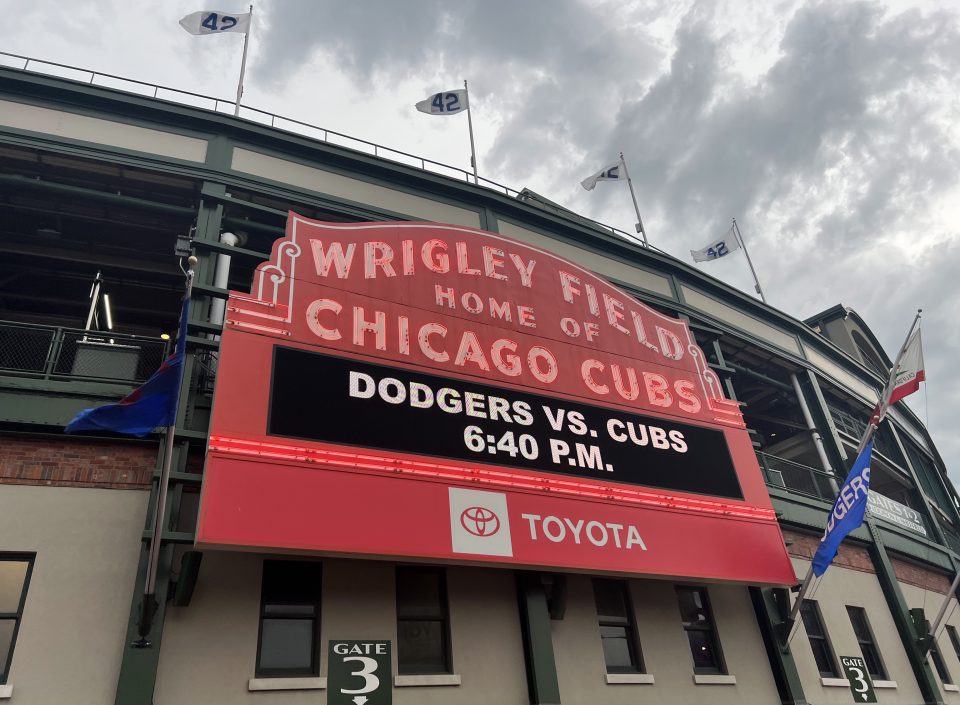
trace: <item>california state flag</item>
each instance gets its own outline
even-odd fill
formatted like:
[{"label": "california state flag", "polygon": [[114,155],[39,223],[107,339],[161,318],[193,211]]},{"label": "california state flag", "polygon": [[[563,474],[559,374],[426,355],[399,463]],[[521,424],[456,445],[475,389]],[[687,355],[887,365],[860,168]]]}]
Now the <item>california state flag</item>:
[{"label": "california state flag", "polygon": [[901,399],[915,392],[919,389],[920,382],[925,380],[924,366],[920,330],[918,329],[907,342],[897,371],[893,387],[888,404],[891,406]]}]

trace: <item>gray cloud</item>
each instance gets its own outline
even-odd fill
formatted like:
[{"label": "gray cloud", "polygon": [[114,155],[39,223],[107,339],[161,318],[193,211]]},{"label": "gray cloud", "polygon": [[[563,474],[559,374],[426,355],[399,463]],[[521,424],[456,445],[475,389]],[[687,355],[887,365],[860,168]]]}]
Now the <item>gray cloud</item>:
[{"label": "gray cloud", "polygon": [[[960,30],[955,12],[890,12],[875,2],[807,2],[774,22],[767,8],[751,8],[758,26],[725,17],[713,2],[671,6],[672,37],[649,29],[665,18],[658,3],[589,5],[571,0],[525,3],[423,0],[384,1],[319,6],[309,2],[270,4],[264,12],[267,25],[254,78],[265,84],[323,53],[362,87],[415,76],[471,78],[472,99],[500,125],[492,147],[481,156],[488,173],[503,183],[525,184],[582,212],[628,219],[628,202],[618,185],[606,185],[587,195],[575,184],[625,150],[653,243],[679,255],[727,227],[730,216],[737,216],[750,240],[753,256],[773,304],[801,318],[840,301],[857,309],[893,354],[917,305],[926,307],[927,347],[931,426],[949,465],[960,475],[960,444],[949,431],[950,408],[960,397],[960,382],[952,381],[951,358],[960,343],[955,322],[960,306],[956,275],[960,260],[957,227],[930,212],[958,185],[960,146],[952,128],[960,112],[952,84],[960,71]],[[733,56],[739,44],[773,28],[775,55],[753,76],[743,76]]]}]

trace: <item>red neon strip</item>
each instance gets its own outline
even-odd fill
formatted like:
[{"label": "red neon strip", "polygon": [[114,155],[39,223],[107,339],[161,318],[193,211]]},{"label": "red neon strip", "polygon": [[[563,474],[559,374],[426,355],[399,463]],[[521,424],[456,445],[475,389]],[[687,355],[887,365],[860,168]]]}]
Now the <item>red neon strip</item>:
[{"label": "red neon strip", "polygon": [[211,436],[209,449],[214,451],[260,458],[299,462],[339,468],[349,468],[432,477],[447,480],[462,480],[488,485],[498,485],[577,496],[734,517],[771,521],[776,518],[772,509],[737,506],[715,501],[671,496],[640,490],[610,487],[572,480],[539,478],[502,471],[464,467],[371,455],[333,451],[215,436]]}]

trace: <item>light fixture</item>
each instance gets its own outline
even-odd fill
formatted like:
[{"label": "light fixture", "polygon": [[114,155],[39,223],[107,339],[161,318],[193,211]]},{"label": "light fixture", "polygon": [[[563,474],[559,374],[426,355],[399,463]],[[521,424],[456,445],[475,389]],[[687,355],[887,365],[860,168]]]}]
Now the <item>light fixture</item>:
[{"label": "light fixture", "polygon": [[161,333],[160,338],[165,341],[171,340],[170,339],[170,335],[167,333]]},{"label": "light fixture", "polygon": [[112,315],[109,298],[109,294],[103,293],[103,301],[106,320],[108,330],[113,330],[113,326]]}]

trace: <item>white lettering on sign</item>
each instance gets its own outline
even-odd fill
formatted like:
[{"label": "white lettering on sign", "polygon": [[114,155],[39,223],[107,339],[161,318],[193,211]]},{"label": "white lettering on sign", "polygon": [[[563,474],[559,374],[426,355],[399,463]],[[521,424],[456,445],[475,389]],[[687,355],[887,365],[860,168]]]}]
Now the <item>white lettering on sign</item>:
[{"label": "white lettering on sign", "polygon": [[[516,253],[510,253],[508,259],[503,249],[486,245],[481,246],[479,253],[470,251],[469,242],[459,241],[455,243],[456,271],[461,274],[487,277],[494,280],[507,281],[513,276],[518,276],[521,286],[531,288],[533,284],[532,273],[537,262],[533,259],[525,259]],[[414,252],[414,241],[402,240],[399,258],[390,245],[381,241],[369,241],[363,244],[363,270],[365,279],[374,279],[381,275],[389,278],[398,276],[393,264],[396,260],[400,265],[404,276],[415,275],[418,264]],[[340,279],[348,279],[353,263],[356,245],[350,242],[345,249],[340,242],[331,242],[326,247],[321,240],[311,238],[310,243],[317,274],[323,277],[329,276],[333,268]],[[420,260],[427,269],[438,274],[445,274],[452,271],[448,244],[442,240],[432,239],[423,243],[420,249]],[[506,265],[507,259],[512,263],[514,271]]]},{"label": "white lettering on sign", "polygon": [[374,642],[370,643],[356,643],[352,645],[345,643],[335,643],[333,646],[334,653],[341,655],[354,655],[352,654],[364,655],[377,654],[382,655],[386,655],[386,643],[381,643]]},{"label": "white lettering on sign", "polygon": [[644,551],[648,549],[636,526],[591,520],[577,519],[547,515],[543,516],[536,514],[524,513],[520,516],[528,522],[531,540],[538,541],[541,536],[554,543],[569,541],[581,546],[585,540],[597,547],[603,547],[612,543],[616,549],[630,549],[637,547]]}]

